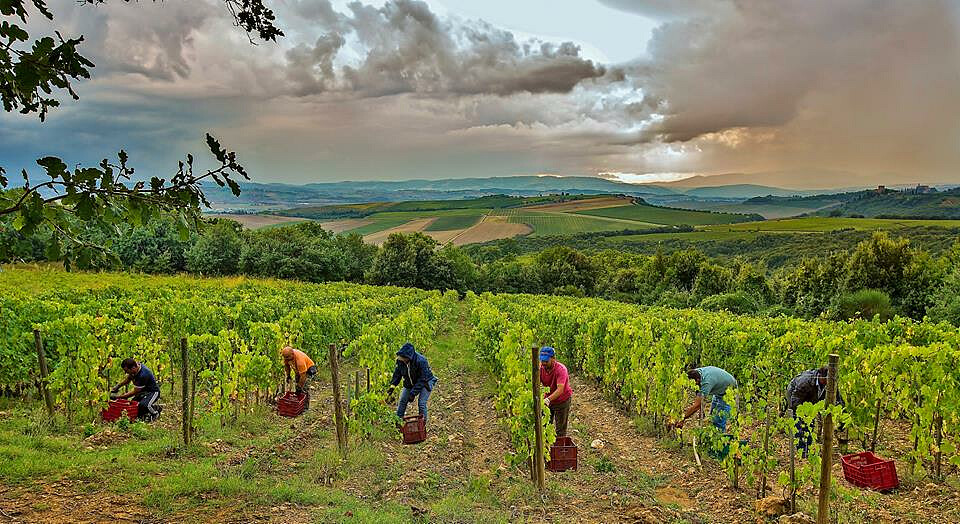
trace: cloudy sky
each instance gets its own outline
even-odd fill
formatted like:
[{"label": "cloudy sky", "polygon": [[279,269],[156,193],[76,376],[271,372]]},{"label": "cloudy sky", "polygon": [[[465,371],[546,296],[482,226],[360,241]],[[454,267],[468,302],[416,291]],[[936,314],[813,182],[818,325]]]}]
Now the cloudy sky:
[{"label": "cloudy sky", "polygon": [[96,161],[124,147],[142,172],[166,174],[186,152],[202,153],[202,135],[209,131],[238,153],[256,180],[294,182],[541,174],[611,176],[633,181],[662,180],[698,174],[755,173],[750,181],[790,187],[835,187],[867,183],[960,182],[960,0],[414,0],[387,1],[269,0],[286,35],[274,43],[250,44],[219,0],[112,1],[97,7],[70,0],[53,0],[54,23],[32,17],[32,31],[86,36],[82,51],[96,63],[92,80],[78,84],[79,102],[68,101],[44,122],[17,114],[0,114],[0,164],[14,172],[46,154],[59,154],[70,163]]}]

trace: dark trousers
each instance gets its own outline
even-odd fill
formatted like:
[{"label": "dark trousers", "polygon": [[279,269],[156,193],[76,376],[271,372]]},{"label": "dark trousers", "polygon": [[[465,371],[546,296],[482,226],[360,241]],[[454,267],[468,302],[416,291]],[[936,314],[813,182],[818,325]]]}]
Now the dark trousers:
[{"label": "dark trousers", "polygon": [[549,406],[550,414],[550,421],[555,424],[556,434],[559,437],[567,435],[567,429],[570,409],[572,398],[560,404],[552,404]]},{"label": "dark trousers", "polygon": [[160,413],[155,405],[159,398],[160,394],[158,390],[157,392],[141,392],[133,396],[131,400],[138,402],[138,419],[146,421],[154,421]]},{"label": "dark trousers", "polygon": [[310,385],[314,377],[318,371],[315,365],[309,368],[306,372],[303,381],[302,387],[298,381],[296,389],[296,393],[302,393],[305,395],[304,406],[305,410],[309,408],[310,398]]}]

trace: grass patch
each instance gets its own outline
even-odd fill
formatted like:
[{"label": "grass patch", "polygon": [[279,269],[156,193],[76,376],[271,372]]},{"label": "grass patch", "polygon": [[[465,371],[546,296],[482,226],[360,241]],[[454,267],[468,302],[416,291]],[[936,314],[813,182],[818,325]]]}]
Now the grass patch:
[{"label": "grass patch", "polygon": [[748,221],[748,216],[700,211],[666,208],[646,205],[627,205],[621,206],[580,211],[576,214],[637,221],[663,225],[690,225],[725,224]]},{"label": "grass patch", "polygon": [[500,214],[506,216],[509,223],[526,224],[533,228],[532,236],[549,236],[608,231],[619,231],[633,229],[645,229],[656,226],[656,224],[626,220],[618,220],[595,217],[590,217],[577,214],[526,211],[522,210],[508,210]]},{"label": "grass patch", "polygon": [[824,232],[842,229],[867,230],[893,230],[902,228],[919,226],[953,228],[960,227],[960,220],[920,220],[857,218],[825,217],[807,217],[776,220],[771,220],[739,224],[723,228],[731,231],[810,232]]},{"label": "grass patch", "polygon": [[409,219],[400,217],[390,217],[388,218],[372,218],[373,222],[369,224],[350,230],[344,231],[344,233],[353,233],[361,235],[361,236],[375,233],[403,225],[409,221]]},{"label": "grass patch", "polygon": [[479,220],[481,215],[449,215],[437,217],[424,231],[447,231],[464,229],[474,226]]}]

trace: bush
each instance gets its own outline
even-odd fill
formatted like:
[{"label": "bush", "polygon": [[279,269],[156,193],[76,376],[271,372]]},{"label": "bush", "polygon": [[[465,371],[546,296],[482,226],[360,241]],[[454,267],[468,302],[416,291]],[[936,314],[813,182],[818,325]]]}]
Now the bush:
[{"label": "bush", "polygon": [[845,294],[838,299],[836,309],[836,316],[844,320],[859,318],[870,320],[877,316],[883,321],[890,319],[893,315],[890,296],[879,290],[864,289],[856,292]]},{"label": "bush", "polygon": [[927,313],[930,319],[937,322],[944,321],[948,322],[956,326],[960,326],[960,270],[956,270],[946,278],[941,288],[937,290],[932,298],[933,304],[928,310]]},{"label": "bush", "polygon": [[738,291],[733,293],[720,294],[708,297],[701,301],[698,307],[705,310],[712,311],[727,311],[736,314],[752,314],[756,313],[760,310],[760,306],[755,297],[748,293],[742,291]]}]

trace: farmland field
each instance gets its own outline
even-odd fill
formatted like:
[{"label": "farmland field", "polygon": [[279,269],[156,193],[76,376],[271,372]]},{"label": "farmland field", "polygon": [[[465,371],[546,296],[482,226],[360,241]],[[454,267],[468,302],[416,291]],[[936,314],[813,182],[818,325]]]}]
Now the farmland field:
[{"label": "farmland field", "polygon": [[960,220],[915,220],[893,219],[855,218],[827,217],[804,217],[737,224],[726,226],[711,226],[704,229],[739,231],[766,231],[823,232],[849,228],[860,230],[890,230],[909,227],[920,227],[925,226],[932,227],[955,228],[960,227]]},{"label": "farmland field", "polygon": [[509,223],[526,224],[532,227],[534,236],[566,235],[580,233],[634,229],[643,229],[656,226],[656,224],[628,220],[591,217],[570,213],[560,213],[529,211],[522,209],[502,210],[499,216],[506,216]]},{"label": "farmland field", "polygon": [[[379,245],[385,242],[390,235],[394,233],[410,233],[423,231],[435,218],[421,218],[403,222],[402,224],[365,235],[364,236],[364,241],[371,244]],[[385,221],[392,220],[387,218]]]},{"label": "farmland field", "polygon": [[446,215],[437,217],[424,231],[445,231],[460,230],[468,228],[474,225],[480,220],[480,216],[471,214],[472,215]]},{"label": "farmland field", "polygon": [[750,219],[745,216],[666,208],[644,205],[627,205],[622,206],[580,211],[576,213],[584,215],[630,220],[665,225],[690,225],[723,224],[748,221]]},{"label": "farmland field", "polygon": [[391,217],[389,218],[371,218],[363,219],[359,226],[350,229],[346,229],[342,232],[349,233],[354,233],[363,236],[380,232],[392,228],[401,226],[411,219],[404,217]]},{"label": "farmland field", "polygon": [[529,225],[509,222],[504,217],[487,215],[481,221],[468,229],[462,231],[450,239],[456,245],[464,245],[491,241],[500,239],[511,238],[530,234],[532,230]]},{"label": "farmland field", "polygon": [[307,220],[302,218],[260,214],[208,214],[207,218],[220,218],[232,220],[237,222],[249,229],[256,229],[286,225]]}]

